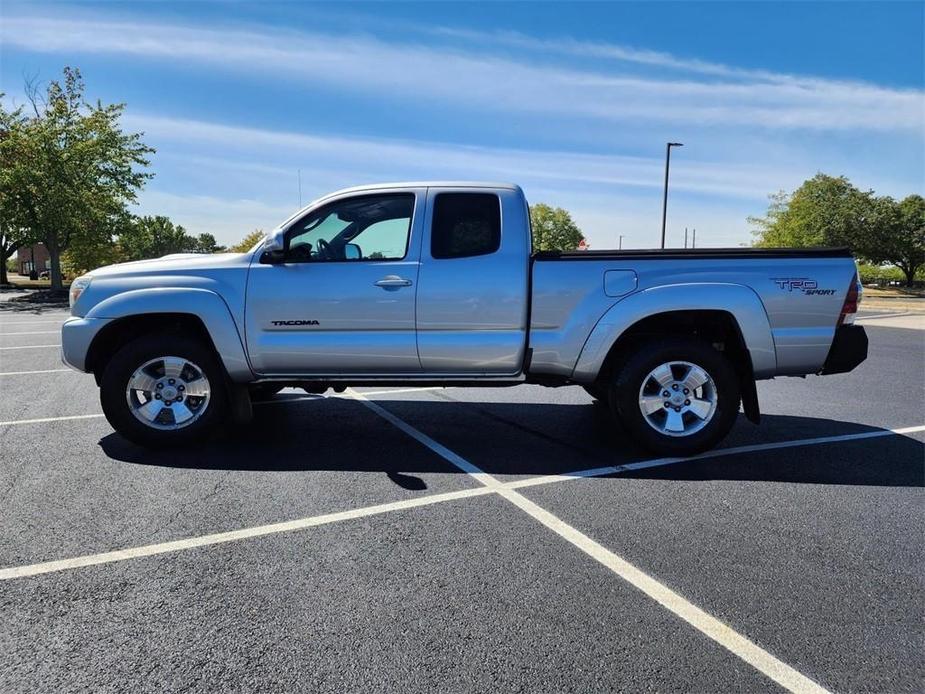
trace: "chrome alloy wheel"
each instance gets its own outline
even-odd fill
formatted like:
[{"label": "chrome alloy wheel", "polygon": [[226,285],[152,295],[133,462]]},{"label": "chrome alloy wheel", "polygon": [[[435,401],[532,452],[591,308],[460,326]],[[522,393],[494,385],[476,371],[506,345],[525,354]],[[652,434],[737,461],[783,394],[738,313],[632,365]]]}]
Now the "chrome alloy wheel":
[{"label": "chrome alloy wheel", "polygon": [[715,414],[718,399],[716,386],[709,374],[701,367],[686,361],[671,361],[660,365],[651,371],[643,381],[639,393],[638,404],[645,420],[653,429],[662,434],[675,437],[689,436],[703,429]]},{"label": "chrome alloy wheel", "polygon": [[150,360],[137,369],[128,380],[126,391],[126,400],[134,416],[145,425],[159,430],[176,430],[190,425],[202,416],[210,403],[210,384],[202,369],[194,363],[181,357],[165,356]]}]

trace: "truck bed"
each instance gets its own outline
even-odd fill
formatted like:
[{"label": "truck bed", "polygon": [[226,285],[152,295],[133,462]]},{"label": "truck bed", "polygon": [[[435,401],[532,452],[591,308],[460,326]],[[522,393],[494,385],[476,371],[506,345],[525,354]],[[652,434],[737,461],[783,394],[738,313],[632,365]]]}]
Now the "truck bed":
[{"label": "truck bed", "polygon": [[831,345],[843,302],[857,270],[848,248],[765,249],[743,248],[703,248],[691,249],[637,250],[543,251],[531,255],[530,373],[569,378],[580,381],[599,368],[613,337],[630,328],[639,317],[665,312],[722,311],[732,315],[749,349],[756,378],[817,373],[822,368]]}]

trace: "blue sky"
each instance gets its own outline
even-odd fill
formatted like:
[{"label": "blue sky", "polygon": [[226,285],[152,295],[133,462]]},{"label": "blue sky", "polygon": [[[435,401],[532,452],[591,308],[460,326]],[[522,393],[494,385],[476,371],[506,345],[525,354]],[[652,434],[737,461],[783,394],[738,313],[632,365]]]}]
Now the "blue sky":
[{"label": "blue sky", "polygon": [[769,192],[794,188],[818,171],[847,175],[860,186],[898,197],[925,192],[924,3],[731,3],[277,3],[6,3],[2,4],[0,82],[7,104],[22,102],[24,77],[55,78],[65,64],[81,67],[91,97],[128,103],[125,126],[142,132],[154,148],[154,178],[140,196],[139,212],[168,215],[195,233],[206,231],[232,243],[256,227],[271,229],[299,206],[298,173],[301,169],[303,202],[340,187],[376,181],[454,178],[520,182],[532,202],[542,201],[569,208],[595,248],[613,247],[622,233],[625,247],[650,247],[658,243],[665,141],[685,143],[672,157],[669,244],[681,245],[685,226],[698,229],[698,245],[736,245],[750,241],[746,216],[763,212]]}]

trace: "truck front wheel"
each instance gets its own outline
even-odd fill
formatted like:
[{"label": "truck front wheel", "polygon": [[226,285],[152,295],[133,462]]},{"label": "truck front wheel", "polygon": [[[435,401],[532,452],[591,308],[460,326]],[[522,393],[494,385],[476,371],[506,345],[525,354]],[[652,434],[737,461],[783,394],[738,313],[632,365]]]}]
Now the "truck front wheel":
[{"label": "truck front wheel", "polygon": [[103,410],[108,421],[124,437],[143,446],[157,448],[188,444],[208,438],[222,420],[227,408],[227,395],[223,372],[212,352],[198,341],[179,336],[146,335],[129,342],[118,351],[107,364],[101,380],[100,397]]},{"label": "truck front wheel", "polygon": [[725,437],[734,423],[739,409],[740,395],[736,371],[726,357],[707,343],[693,338],[677,337],[650,341],[640,345],[618,369],[611,387],[610,403],[613,411],[633,438],[650,450],[663,455],[686,456],[710,449]]}]

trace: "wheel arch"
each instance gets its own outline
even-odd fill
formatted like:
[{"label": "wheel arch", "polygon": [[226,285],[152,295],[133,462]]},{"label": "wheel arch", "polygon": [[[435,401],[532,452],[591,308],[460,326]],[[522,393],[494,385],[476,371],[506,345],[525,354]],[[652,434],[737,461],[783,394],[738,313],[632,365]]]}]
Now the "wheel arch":
[{"label": "wheel arch", "polygon": [[582,383],[603,382],[612,377],[621,360],[621,356],[645,339],[675,335],[695,336],[712,344],[731,360],[739,376],[743,407],[748,418],[756,422],[760,419],[755,379],[773,375],[776,365],[774,345],[768,318],[760,298],[747,286],[728,284],[687,284],[655,288],[631,296],[612,307],[597,324],[585,344],[573,374],[573,380]]},{"label": "wheel arch", "polygon": [[107,362],[117,350],[129,340],[147,333],[169,332],[193,335],[200,339],[213,351],[232,381],[247,381],[253,378],[238,330],[225,302],[214,292],[198,289],[157,288],[145,290],[136,290],[116,295],[97,304],[88,314],[87,318],[104,318],[110,320],[94,338],[89,347],[86,362],[86,370],[92,370],[98,379]]}]

